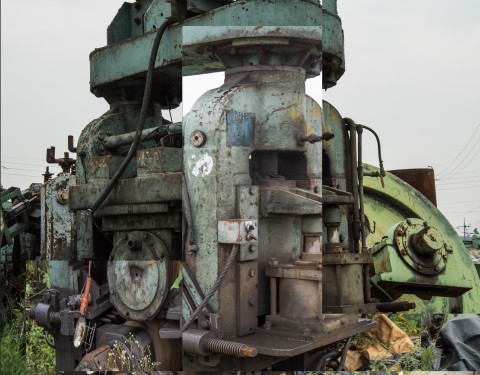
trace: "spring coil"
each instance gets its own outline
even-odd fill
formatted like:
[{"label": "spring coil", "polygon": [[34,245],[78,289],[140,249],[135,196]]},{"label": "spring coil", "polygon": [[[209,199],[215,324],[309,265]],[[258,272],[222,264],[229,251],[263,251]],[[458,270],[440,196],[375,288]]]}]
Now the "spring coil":
[{"label": "spring coil", "polygon": [[207,339],[204,343],[204,348],[213,352],[236,356],[239,357],[243,357],[243,349],[245,346],[244,344],[216,339]]}]

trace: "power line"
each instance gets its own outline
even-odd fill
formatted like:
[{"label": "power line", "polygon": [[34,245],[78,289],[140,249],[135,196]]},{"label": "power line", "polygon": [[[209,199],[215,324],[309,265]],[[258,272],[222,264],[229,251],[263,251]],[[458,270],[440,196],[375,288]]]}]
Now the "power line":
[{"label": "power line", "polygon": [[16,162],[12,162],[4,160],[2,160],[3,163],[19,165],[37,166],[39,166],[44,167],[48,165],[48,166],[55,167],[55,168],[59,166],[56,165],[52,165],[46,162],[42,165],[43,164],[24,163]]},{"label": "power line", "polygon": [[470,200],[466,201],[459,201],[443,203],[439,204],[439,206],[449,205],[456,204],[473,203],[480,202],[480,200]]},{"label": "power line", "polygon": [[[480,123],[479,123],[476,128],[474,132],[465,145],[452,161],[446,168],[439,172],[439,176],[445,174],[449,174],[451,173],[446,173],[457,160],[467,148],[474,138],[474,137],[476,133],[480,127]],[[460,165],[468,154],[473,150],[473,146],[472,148],[462,160],[459,164]],[[474,143],[474,147],[475,145],[477,143]]]},{"label": "power line", "polygon": [[41,162],[45,161],[44,159],[32,158],[23,157],[19,156],[15,156],[1,155],[1,158],[8,158],[19,159],[28,160],[43,161]]},{"label": "power line", "polygon": [[9,170],[26,171],[36,172],[40,173],[44,173],[44,171],[33,170],[29,169],[15,168],[6,167],[2,165],[1,168]]},{"label": "power line", "polygon": [[[450,176],[452,177],[458,175],[461,171],[465,169],[476,157],[476,156],[480,154],[480,147],[479,149],[472,157],[464,166],[464,167],[460,169],[455,173]],[[480,138],[478,143],[479,145],[480,143]]]},{"label": "power line", "polygon": [[19,174],[5,173],[1,173],[5,175],[16,176],[30,177],[34,177],[41,178],[41,176],[35,175],[29,175]]},{"label": "power line", "polygon": [[476,180],[464,181],[460,181],[446,182],[438,183],[438,185],[443,186],[448,185],[463,184],[467,184],[480,182],[480,179],[474,179]]},{"label": "power line", "polygon": [[[480,175],[473,175],[475,176],[470,176],[456,177],[452,177],[436,179],[437,181],[441,181],[455,179],[462,179],[475,178],[480,177]],[[437,183],[441,183],[443,182],[439,182]]]},{"label": "power line", "polygon": [[456,187],[444,188],[436,189],[440,191],[445,190],[455,190],[462,189],[479,188],[480,186],[480,185],[476,185],[474,186],[466,186],[468,187],[462,186]]}]

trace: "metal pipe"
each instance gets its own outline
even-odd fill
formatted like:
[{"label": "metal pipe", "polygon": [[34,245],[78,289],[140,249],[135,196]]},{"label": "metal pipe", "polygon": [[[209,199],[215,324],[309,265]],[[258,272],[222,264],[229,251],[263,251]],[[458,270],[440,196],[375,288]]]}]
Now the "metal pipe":
[{"label": "metal pipe", "polygon": [[363,126],[357,123],[356,128],[358,139],[358,161],[357,165],[358,177],[358,184],[360,207],[360,232],[362,247],[361,251],[363,253],[367,251],[365,231],[364,199],[363,178],[363,144],[362,140],[363,130]]},{"label": "metal pipe", "polygon": [[359,246],[358,242],[360,238],[359,228],[360,226],[359,212],[358,197],[358,188],[357,184],[358,180],[357,171],[357,152],[356,129],[356,124],[352,119],[348,118],[343,119],[347,126],[349,131],[350,137],[350,150],[351,172],[352,187],[353,203],[353,228],[354,248],[354,252],[359,252]]},{"label": "metal pipe", "polygon": [[74,146],[74,139],[73,135],[69,135],[68,138],[68,150],[73,153],[76,153],[77,151],[77,147]]},{"label": "metal pipe", "polygon": [[[131,132],[118,135],[109,136],[105,137],[104,143],[105,147],[110,149],[114,149],[118,147],[130,144],[134,141],[137,132]],[[181,133],[182,129],[182,122],[174,123],[158,127],[154,127],[143,130],[141,134],[141,141],[144,141],[150,139],[160,131],[167,131],[173,133]]]},{"label": "metal pipe", "polygon": [[[358,139],[358,163],[357,167],[358,173],[358,185],[360,205],[360,231],[362,247],[360,251],[365,254],[368,250],[366,244],[365,222],[364,203],[363,171],[363,126],[357,123],[356,128]],[[364,279],[363,283],[364,287],[364,300],[368,303],[371,299],[371,293],[369,279],[370,281],[370,265],[366,264],[363,268],[364,275]]]},{"label": "metal pipe", "polygon": [[274,316],[277,315],[277,281],[275,277],[271,277],[270,280],[270,315]]},{"label": "metal pipe", "polygon": [[378,154],[379,160],[380,175],[383,177],[385,176],[385,171],[383,166],[383,162],[381,154],[381,145],[379,137],[375,131],[369,127],[364,125],[362,125],[364,129],[368,130],[369,131],[375,136],[377,143]]}]

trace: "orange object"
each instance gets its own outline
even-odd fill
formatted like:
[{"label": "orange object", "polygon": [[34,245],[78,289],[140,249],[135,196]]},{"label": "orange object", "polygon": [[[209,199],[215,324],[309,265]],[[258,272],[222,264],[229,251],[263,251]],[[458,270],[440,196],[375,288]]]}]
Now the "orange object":
[{"label": "orange object", "polygon": [[90,290],[91,282],[90,271],[91,265],[91,261],[89,261],[89,268],[88,275],[85,286],[84,292],[80,302],[80,313],[83,317],[85,315],[85,311],[88,305],[88,298]]}]

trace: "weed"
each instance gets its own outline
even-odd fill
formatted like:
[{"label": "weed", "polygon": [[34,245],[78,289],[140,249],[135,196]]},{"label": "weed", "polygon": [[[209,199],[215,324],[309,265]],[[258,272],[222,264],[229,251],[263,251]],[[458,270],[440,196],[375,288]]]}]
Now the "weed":
[{"label": "weed", "polygon": [[150,347],[142,347],[139,342],[131,336],[126,343],[116,342],[108,354],[104,369],[106,371],[126,371],[134,375],[138,375],[151,372],[158,368],[161,362],[153,362],[151,358],[152,356],[150,351]]},{"label": "weed", "polygon": [[20,333],[23,322],[23,316],[20,310],[14,310],[14,318],[4,327],[0,343],[0,373],[7,375],[25,374],[25,367],[24,363],[25,353],[25,345],[24,338]]}]

